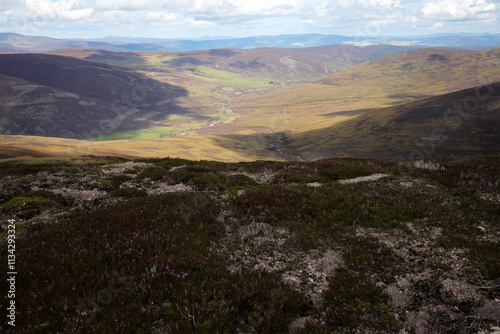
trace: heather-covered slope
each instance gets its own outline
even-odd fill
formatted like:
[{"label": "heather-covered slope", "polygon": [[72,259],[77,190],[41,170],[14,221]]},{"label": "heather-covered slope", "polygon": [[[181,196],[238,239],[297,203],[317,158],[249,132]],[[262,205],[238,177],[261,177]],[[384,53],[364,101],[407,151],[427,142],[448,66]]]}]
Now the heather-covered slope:
[{"label": "heather-covered slope", "polygon": [[30,135],[77,138],[97,134],[102,135],[121,126],[126,126],[128,121],[137,120],[144,127],[155,121],[173,114],[185,114],[184,110],[176,105],[176,98],[188,94],[183,88],[159,82],[129,70],[98,63],[81,60],[75,58],[51,55],[25,54],[14,54],[10,55],[0,55],[0,74],[2,78],[0,82],[0,134]]},{"label": "heather-covered slope", "polygon": [[[0,256],[6,259],[8,254],[6,241],[8,220],[15,221],[16,328],[0,324],[2,333],[32,332],[167,333],[400,333],[494,333],[500,324],[500,238],[498,220],[500,212],[499,156],[483,156],[447,160],[394,162],[378,160],[335,159],[304,163],[282,162],[223,163],[174,159],[157,159],[137,161],[90,157],[67,159],[14,159],[0,162]],[[7,270],[0,272],[0,289],[8,292]],[[0,298],[0,308],[5,310],[10,299]]]}]

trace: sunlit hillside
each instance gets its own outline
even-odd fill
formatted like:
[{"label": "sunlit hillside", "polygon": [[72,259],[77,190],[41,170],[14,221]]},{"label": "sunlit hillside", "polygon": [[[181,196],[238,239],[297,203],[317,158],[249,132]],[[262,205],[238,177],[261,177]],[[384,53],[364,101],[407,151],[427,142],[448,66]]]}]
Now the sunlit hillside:
[{"label": "sunlit hillside", "polygon": [[320,79],[314,83],[293,87],[280,91],[238,101],[234,110],[244,116],[232,124],[237,129],[253,129],[257,131],[276,131],[293,132],[318,129],[334,125],[366,111],[398,104],[429,96],[451,92],[494,82],[500,80],[500,49],[483,50],[479,51],[444,49],[421,49],[396,54],[369,61]]}]

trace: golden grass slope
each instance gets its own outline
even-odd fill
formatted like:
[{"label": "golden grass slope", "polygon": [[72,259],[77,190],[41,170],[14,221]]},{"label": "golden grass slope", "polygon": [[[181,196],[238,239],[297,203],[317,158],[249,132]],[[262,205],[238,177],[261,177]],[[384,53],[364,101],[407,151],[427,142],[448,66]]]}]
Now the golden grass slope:
[{"label": "golden grass slope", "polygon": [[265,143],[257,137],[249,136],[244,136],[227,138],[222,136],[196,136],[140,140],[126,140],[99,142],[91,142],[82,140],[32,136],[0,135],[0,158],[27,156],[44,157],[62,157],[87,155],[102,156],[112,156],[128,158],[152,158],[175,157],[192,160],[211,160],[228,162],[247,161],[253,161],[261,159],[270,160],[282,160],[278,155],[266,149]]},{"label": "golden grass slope", "polygon": [[500,154],[500,82],[441,95],[430,97],[390,107],[365,112],[344,122],[317,130],[306,131],[291,134],[289,149],[306,160],[311,160],[329,157],[347,156],[359,158],[402,158],[406,159],[438,157],[447,157],[457,155],[486,154]]}]

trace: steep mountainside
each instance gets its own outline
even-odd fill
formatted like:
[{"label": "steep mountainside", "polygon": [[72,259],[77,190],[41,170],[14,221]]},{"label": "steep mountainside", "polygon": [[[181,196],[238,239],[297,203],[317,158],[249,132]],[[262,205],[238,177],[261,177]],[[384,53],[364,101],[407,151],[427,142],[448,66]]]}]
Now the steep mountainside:
[{"label": "steep mountainside", "polygon": [[92,133],[105,133],[119,126],[132,117],[145,127],[150,123],[163,118],[170,114],[183,114],[183,110],[175,105],[175,98],[187,94],[183,88],[160,83],[128,70],[99,63],[85,61],[69,57],[50,55],[15,54],[11,55],[0,55],[0,74],[3,78],[0,82],[0,134],[21,134],[58,137],[73,137],[86,136]]}]

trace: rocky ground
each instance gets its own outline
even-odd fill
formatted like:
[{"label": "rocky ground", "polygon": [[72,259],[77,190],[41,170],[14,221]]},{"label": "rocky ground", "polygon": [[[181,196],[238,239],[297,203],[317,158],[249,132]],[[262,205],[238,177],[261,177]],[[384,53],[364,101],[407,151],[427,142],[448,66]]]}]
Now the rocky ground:
[{"label": "rocky ground", "polygon": [[[245,272],[270,272],[305,298],[306,304],[289,319],[286,333],[371,332],[428,333],[500,333],[500,237],[498,169],[482,167],[483,161],[474,162],[478,167],[474,170],[463,168],[458,172],[456,162],[407,162],[349,161],[336,167],[345,171],[335,177],[323,171],[321,163],[265,163],[217,165],[176,160],[167,164],[156,161],[91,160],[84,163],[47,163],[27,166],[26,162],[5,164],[0,186],[0,197],[2,229],[6,229],[7,219],[15,219],[18,224],[18,238],[32,234],[30,226],[58,223],[72,216],[135,201],[139,199],[170,194],[185,194],[194,198],[192,203],[178,203],[178,210],[186,222],[205,210],[212,212],[224,232],[211,240],[209,251],[223,256],[228,271],[235,275]],[[329,191],[333,199],[340,192],[352,192],[371,199],[359,202],[368,211],[341,214],[322,205],[309,213],[311,199],[324,197]],[[399,222],[394,220],[398,210],[386,220],[382,214],[400,205],[403,212],[416,205],[415,196],[434,197],[426,215],[420,212]],[[353,281],[353,301],[336,302],[345,291],[334,292],[344,270],[357,277],[362,276],[365,281]],[[361,290],[368,283],[386,300],[383,311],[363,299]],[[228,332],[271,332],[262,327],[268,315],[264,309],[258,319]],[[165,316],[152,322],[147,332],[164,333],[177,331]],[[279,189],[284,197],[297,192],[299,199],[282,212],[274,194]],[[324,216],[333,221],[341,220],[335,230],[310,227],[304,222],[319,221]],[[331,320],[344,312],[359,314],[357,320],[344,323]],[[161,303],[149,311],[162,314],[170,303]],[[452,187],[445,180],[450,170],[457,176]],[[382,195],[395,200],[394,204],[377,201],[376,197]],[[380,316],[381,312],[389,313],[384,324],[371,318]],[[255,202],[259,194],[269,193],[272,199]],[[461,227],[456,232],[452,226],[454,212]],[[191,329],[196,332],[205,332],[197,327],[194,315],[192,319]],[[342,201],[344,210],[350,201],[356,204],[357,196]],[[209,211],[209,203],[216,203],[216,210]],[[298,212],[293,217],[285,210]],[[379,211],[378,205],[388,205]]]}]

